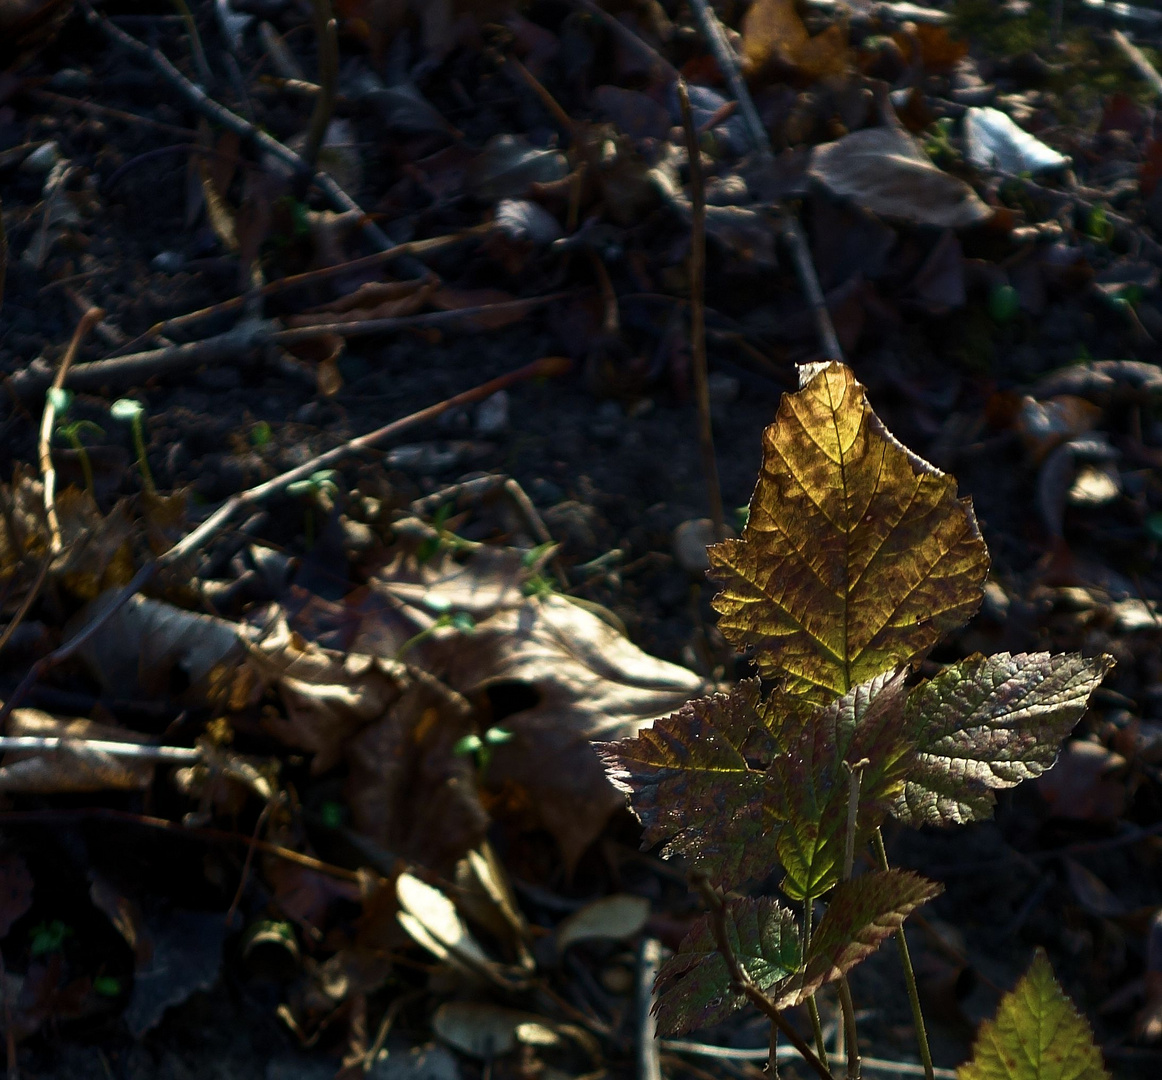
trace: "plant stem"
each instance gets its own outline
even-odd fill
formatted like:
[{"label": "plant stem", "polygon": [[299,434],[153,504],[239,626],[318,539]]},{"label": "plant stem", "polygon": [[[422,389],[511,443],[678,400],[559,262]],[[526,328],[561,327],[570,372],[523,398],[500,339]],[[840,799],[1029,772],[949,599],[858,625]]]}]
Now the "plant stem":
[{"label": "plant stem", "polygon": [[317,168],[318,154],[325,140],[327,130],[331,120],[335,101],[338,66],[338,49],[336,23],[329,0],[311,0],[314,12],[318,50],[318,65],[320,92],[315,102],[304,148],[301,155],[312,172]]},{"label": "plant stem", "polygon": [[[895,938],[905,981],[906,989],[912,1012],[916,1038],[926,1080],[934,1080],[934,1068],[927,1036],[917,985],[904,930],[902,926],[895,931]],[[889,865],[881,831],[878,827],[873,834],[873,848],[881,870],[888,871]]]},{"label": "plant stem", "polygon": [[68,432],[66,436],[77,454],[80,462],[87,492],[95,499],[94,480],[90,460],[86,449],[80,439],[79,435],[74,432]]},{"label": "plant stem", "polygon": [[758,988],[741,964],[730,943],[725,921],[725,907],[721,896],[704,875],[694,877],[692,882],[701,894],[708,907],[719,953],[723,958],[732,981],[732,989],[743,994],[783,1033],[805,1061],[822,1080],[836,1080],[827,1065],[815,1053],[782,1015],[772,1000]]},{"label": "plant stem", "polygon": [[816,997],[814,993],[805,999],[812,1027],[817,1053],[821,1060],[828,1061],[828,1055],[826,1047],[826,1040],[822,1026],[820,1014]]},{"label": "plant stem", "polygon": [[[863,770],[870,763],[866,757],[853,764],[843,763],[848,770],[849,790],[842,881],[850,880],[853,868],[859,797]],[[861,1064],[858,1047],[855,1014],[850,988],[846,975],[841,975],[838,981],[839,997],[843,1020],[847,1057],[847,1080],[860,1080]]]},{"label": "plant stem", "polygon": [[144,434],[144,423],[141,413],[137,413],[134,417],[132,426],[136,451],[145,491],[151,494],[155,493],[156,489],[149,466],[147,458]]}]

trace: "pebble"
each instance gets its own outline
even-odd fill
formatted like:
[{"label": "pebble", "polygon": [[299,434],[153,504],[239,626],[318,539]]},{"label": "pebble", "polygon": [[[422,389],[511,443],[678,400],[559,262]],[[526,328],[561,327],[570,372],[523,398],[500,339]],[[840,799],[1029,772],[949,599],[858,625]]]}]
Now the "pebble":
[{"label": "pebble", "polygon": [[22,171],[38,175],[47,175],[63,158],[59,144],[54,140],[44,143],[25,158],[20,167]]},{"label": "pebble", "polygon": [[589,424],[589,432],[592,438],[605,445],[613,445],[618,441],[623,429],[624,414],[619,404],[614,401],[607,401],[598,406],[595,419]]},{"label": "pebble", "polygon": [[372,549],[376,541],[376,536],[372,529],[364,523],[343,516],[341,519],[344,547],[348,553],[358,556],[363,554]]},{"label": "pebble", "polygon": [[165,250],[154,256],[150,263],[151,268],[158,272],[166,274],[176,274],[184,268],[186,260],[183,254],[177,251]]},{"label": "pebble", "polygon": [[[711,567],[706,548],[717,542],[713,523],[708,517],[683,521],[675,528],[672,539],[672,548],[675,559],[680,566],[692,575],[698,575],[706,572]],[[736,534],[727,526],[726,535],[731,538]]]},{"label": "pebble", "polygon": [[528,493],[535,502],[544,506],[556,504],[564,498],[564,491],[560,486],[550,480],[538,477],[532,480],[528,486]]},{"label": "pebble", "polygon": [[58,92],[73,93],[83,91],[89,88],[91,84],[91,76],[86,72],[77,68],[63,68],[53,74],[49,82],[50,87]]},{"label": "pebble", "polygon": [[475,421],[475,429],[477,434],[484,437],[492,437],[502,435],[508,431],[510,419],[510,398],[507,391],[501,390],[486,399],[477,406]]}]

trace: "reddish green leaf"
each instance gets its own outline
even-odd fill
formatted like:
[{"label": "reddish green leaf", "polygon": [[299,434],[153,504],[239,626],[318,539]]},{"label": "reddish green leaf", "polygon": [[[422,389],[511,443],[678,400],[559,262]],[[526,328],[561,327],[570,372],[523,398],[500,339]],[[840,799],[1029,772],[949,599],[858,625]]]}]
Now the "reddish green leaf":
[{"label": "reddish green leaf", "polygon": [[[746,996],[733,990],[727,967],[717,947],[710,915],[699,920],[658,974],[657,985],[659,1000],[656,1008],[659,1028],[665,1034],[676,1035],[721,1021],[746,1002]],[[746,973],[759,989],[766,992],[796,971],[800,961],[800,938],[793,914],[770,897],[728,900],[724,912],[728,942]]]},{"label": "reddish green leaf", "polygon": [[915,908],[939,894],[943,887],[907,871],[893,869],[888,871],[875,871],[837,885],[831,894],[828,908],[812,935],[804,971],[776,993],[776,1003],[781,1009],[797,1004],[826,984],[837,979],[876,950],[885,938],[892,934]]},{"label": "reddish green leaf", "polygon": [[862,770],[858,802],[856,845],[862,845],[886,815],[911,763],[910,743],[903,735],[904,706],[907,695],[904,672],[881,676],[855,688],[825,708],[815,711],[792,739],[788,733],[788,750],[773,761],[770,771],[773,788],[783,797],[776,812],[785,822],[776,840],[779,860],[786,874],[781,888],[794,899],[823,895],[840,877],[846,834],[850,768],[865,760]]},{"label": "reddish green leaf", "polygon": [[976,1041],[972,1060],[958,1069],[958,1080],[1109,1080],[1109,1074],[1095,1045],[1090,1027],[1061,989],[1044,954],[1039,950],[1026,976],[1002,1000],[995,1019],[982,1024]]},{"label": "reddish green leaf", "polygon": [[786,689],[824,705],[858,684],[903,665],[930,648],[942,634],[963,624],[979,605],[989,558],[969,502],[957,498],[955,481],[901,446],[870,409],[864,389],[845,365],[834,364],[803,369],[805,384],[799,393],[784,395],[774,424],[765,430],[762,468],[742,537],[710,547],[711,574],[724,585],[714,602],[722,632],[737,646],[755,646],[761,673],[782,679]]},{"label": "reddish green leaf", "polygon": [[959,824],[991,816],[995,800],[993,792],[1039,775],[1053,765],[1061,741],[1082,717],[1091,694],[1115,662],[1108,656],[1087,659],[1077,654],[1053,656],[1047,653],[1019,654],[1000,653],[989,657],[974,656],[951,666],[913,692],[907,704],[907,727],[916,742],[917,759],[891,812],[909,824]]},{"label": "reddish green leaf", "polygon": [[764,736],[760,715],[758,679],[740,683],[729,695],[718,694],[692,701],[639,733],[634,739],[595,744],[612,782],[629,795],[631,807],[644,826],[644,844],[649,845],[668,839],[663,855],[682,854],[690,857],[716,884],[733,885],[769,874],[776,862],[774,842],[780,822],[763,798],[769,783],[763,770],[750,767],[747,754],[760,754],[763,762],[772,755],[769,733]]}]

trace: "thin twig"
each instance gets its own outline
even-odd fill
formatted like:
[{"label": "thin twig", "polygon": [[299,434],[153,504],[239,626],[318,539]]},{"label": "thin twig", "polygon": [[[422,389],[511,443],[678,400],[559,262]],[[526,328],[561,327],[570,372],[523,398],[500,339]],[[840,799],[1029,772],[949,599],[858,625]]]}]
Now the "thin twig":
[{"label": "thin twig", "polygon": [[822,1080],[836,1080],[829,1069],[786,1019],[772,1001],[755,984],[739,960],[730,942],[725,920],[725,906],[722,898],[705,876],[697,876],[693,882],[702,896],[708,908],[718,950],[726,965],[734,991],[742,994],[776,1025],[803,1059]]},{"label": "thin twig", "polygon": [[796,220],[788,216],[783,229],[783,237],[790,249],[800,284],[812,309],[826,359],[843,362],[843,354],[815,270],[809,249]]},{"label": "thin twig", "polygon": [[661,944],[656,938],[648,937],[643,940],[638,954],[637,975],[637,992],[635,1006],[636,1031],[638,1038],[638,1080],[662,1080],[656,1021],[654,1010],[656,999],[655,981],[661,964]]},{"label": "thin twig", "polygon": [[43,484],[43,498],[50,543],[47,557],[50,561],[62,553],[63,543],[55,502],[55,487],[56,475],[52,460],[51,447],[52,436],[56,421],[56,396],[52,393],[62,389],[81,343],[93,326],[103,318],[104,310],[90,307],[81,317],[55,375],[45,401],[38,443],[38,452]]},{"label": "thin twig", "polygon": [[606,25],[622,44],[639,54],[651,64],[655,72],[670,81],[676,80],[680,74],[674,66],[651,46],[618,19],[591,0],[569,0],[573,5],[583,10]]},{"label": "thin twig", "polygon": [[[237,361],[242,356],[264,345],[292,345],[332,335],[351,338],[375,335],[408,328],[443,326],[482,315],[523,313],[543,304],[566,298],[574,294],[567,292],[445,311],[387,318],[328,323],[282,330],[269,323],[244,323],[222,334],[194,342],[76,365],[69,372],[67,385],[76,389],[97,390],[106,386],[139,384],[150,378],[177,372],[186,372],[197,366]],[[13,395],[24,397],[38,394],[48,381],[46,373],[31,366],[10,377],[8,385]]]},{"label": "thin twig", "polygon": [[89,752],[137,760],[194,763],[201,759],[202,751],[197,748],[175,747],[68,736],[0,736],[0,752]]},{"label": "thin twig", "polygon": [[190,42],[191,53],[194,66],[199,78],[207,90],[213,86],[214,80],[193,14],[186,0],[170,0],[184,23]]},{"label": "thin twig", "polygon": [[1111,33],[1111,39],[1142,78],[1149,83],[1156,96],[1162,97],[1162,77],[1146,55],[1121,30],[1115,29]]},{"label": "thin twig", "polygon": [[310,169],[315,170],[319,152],[324,142],[334,108],[339,61],[336,23],[329,0],[312,0],[318,46],[319,94],[315,101],[302,156]]},{"label": "thin twig", "polygon": [[[901,925],[895,932],[895,939],[905,982],[906,990],[912,1012],[915,1035],[926,1080],[934,1080],[935,1073],[914,971],[904,930]],[[872,842],[875,855],[881,870],[886,871],[890,868],[881,830],[877,828],[873,833]]]},{"label": "thin twig", "polygon": [[693,119],[687,87],[684,79],[679,78],[676,84],[685,133],[689,163],[691,194],[691,250],[689,266],[691,303],[691,349],[695,396],[699,417],[699,441],[711,515],[716,538],[720,542],[726,538],[723,507],[714,443],[708,382],[705,323],[705,221],[706,217],[704,181],[699,143]]},{"label": "thin twig", "polygon": [[[190,106],[213,122],[237,134],[280,163],[294,175],[309,174],[311,170],[301,156],[267,133],[213,99],[201,88],[188,79],[161,53],[130,35],[96,12],[87,0],[79,0],[88,23],[110,40],[149,65],[183,96]],[[327,172],[319,172],[314,175],[314,182],[335,210],[364,212]],[[393,247],[392,243],[379,227],[370,221],[365,221],[363,231],[368,240],[381,250]]]},{"label": "thin twig", "polygon": [[726,38],[718,19],[706,0],[690,0],[690,6],[704,38],[733,96],[737,100],[740,112],[753,144],[760,153],[768,155],[772,152],[769,138],[755,107],[742,75],[737,55]]},{"label": "thin twig", "polygon": [[286,490],[290,485],[390,440],[455,408],[480,401],[514,384],[536,378],[563,375],[571,365],[559,356],[541,359],[352,439],[276,477],[232,497],[179,542],[162,555],[144,564],[129,583],[120,590],[100,612],[67,641],[51,653],[37,660],[0,709],[0,728],[46,671],[67,659],[101,630],[110,617],[151,581],[159,571],[180,562],[225,528],[233,517]]},{"label": "thin twig", "polygon": [[69,821],[87,820],[112,821],[176,833],[196,838],[254,845],[259,851],[336,879],[358,884],[363,880],[358,872],[319,860],[307,855],[268,841],[254,841],[246,835],[204,826],[189,826],[173,821],[110,808],[93,807],[74,810],[62,809],[0,811],[0,824],[11,826],[30,824],[56,825]]}]

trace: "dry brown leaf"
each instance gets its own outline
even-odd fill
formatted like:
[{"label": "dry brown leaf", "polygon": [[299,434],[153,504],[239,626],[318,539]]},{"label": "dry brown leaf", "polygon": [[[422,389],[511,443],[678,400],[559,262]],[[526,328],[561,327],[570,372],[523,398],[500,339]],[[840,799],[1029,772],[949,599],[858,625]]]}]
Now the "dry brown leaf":
[{"label": "dry brown leaf", "polygon": [[750,78],[756,77],[773,62],[798,69],[805,77],[814,80],[825,76],[842,74],[848,64],[847,32],[835,23],[815,37],[811,37],[795,9],[793,0],[756,0],[744,17],[742,29],[743,63],[744,73]]},{"label": "dry brown leaf", "polygon": [[[154,762],[116,756],[80,743],[48,753],[18,752],[4,754],[4,763],[0,768],[0,791],[46,794],[111,790],[138,790],[148,787],[154,776]],[[16,736],[51,736],[81,740],[89,739],[144,744],[152,741],[148,735],[81,719],[59,719],[37,709],[15,709],[10,719],[7,733]]]},{"label": "dry brown leaf", "polygon": [[937,168],[912,137],[900,127],[891,125],[857,131],[814,149],[808,175],[835,197],[850,201],[864,209],[888,218],[923,226],[956,229],[979,225],[991,217],[992,211],[965,182]]}]

